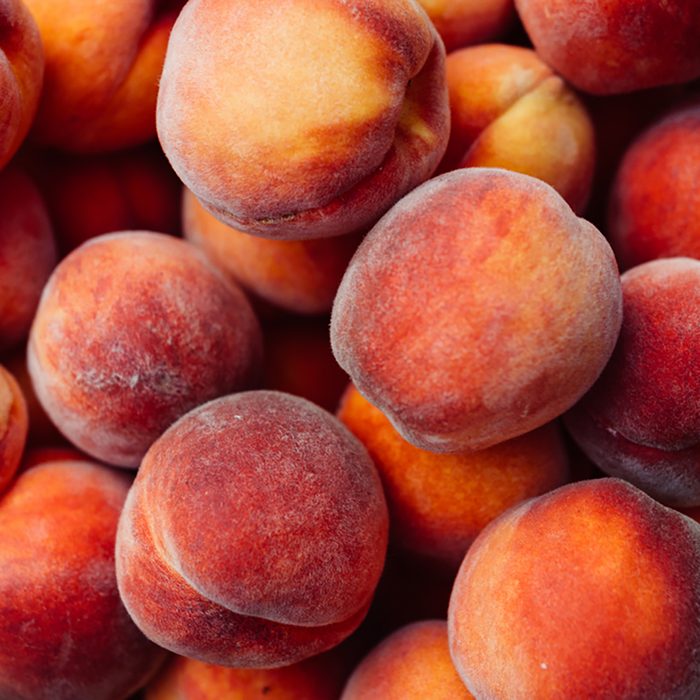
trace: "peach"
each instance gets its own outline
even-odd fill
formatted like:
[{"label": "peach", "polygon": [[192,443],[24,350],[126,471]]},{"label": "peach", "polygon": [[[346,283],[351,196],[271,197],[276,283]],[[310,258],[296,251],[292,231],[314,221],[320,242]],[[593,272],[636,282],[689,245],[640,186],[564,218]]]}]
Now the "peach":
[{"label": "peach", "polygon": [[19,385],[10,372],[0,365],[0,495],[6,489],[18,468],[22,457],[28,430],[28,417],[26,403]]},{"label": "peach", "polygon": [[376,470],[362,445],[332,415],[301,398],[276,392],[256,391],[231,395],[198,407],[176,422],[155,442],[143,460],[120,521],[116,547],[117,575],[122,598],[134,621],[151,640],[176,653],[210,663],[251,668],[271,668],[296,662],[337,645],[357,627],[366,614],[384,562],[388,523],[385,499]]},{"label": "peach", "polygon": [[615,479],[601,479],[569,485],[520,505],[501,516],[484,531],[467,554],[454,585],[448,617],[448,632],[452,658],[463,681],[475,697],[514,700],[581,698],[626,700],[700,698],[700,661],[697,655],[700,637],[700,527],[689,518],[661,505],[628,483]]},{"label": "peach", "polygon": [[28,351],[28,367],[38,399],[55,425],[79,449],[103,461],[120,466],[136,467],[152,442],[177,418],[208,399],[247,387],[256,381],[260,362],[261,342],[259,325],[243,293],[208,264],[193,246],[169,236],[145,232],[124,232],[97,237],[78,248],[59,264],[46,286],[32,329]]},{"label": "peach", "polygon": [[344,689],[341,700],[406,700],[410,698],[425,700],[474,700],[472,696],[461,681],[450,658],[446,623],[441,620],[429,620],[411,624],[395,632],[374,649],[356,668]]},{"label": "peach", "polygon": [[102,234],[125,230],[147,230],[176,234],[180,232],[180,193],[181,185],[158,146],[150,145],[107,155],[85,156],[57,154],[43,155],[36,164],[38,178],[54,227],[59,249],[66,254],[88,240]]},{"label": "peach", "polygon": [[675,110],[655,123],[636,140],[626,153],[616,176],[612,192],[609,219],[610,239],[622,267],[627,268],[655,259],[679,256],[700,257],[700,121],[700,100],[693,105]]},{"label": "peach", "polygon": [[56,248],[52,228],[43,199],[31,179],[19,169],[10,168],[0,172],[0,283],[0,353],[4,353],[26,339],[38,304],[42,289],[56,263]]},{"label": "peach", "polygon": [[348,377],[335,360],[330,345],[327,317],[309,319],[296,317],[290,317],[265,324],[263,330],[265,351],[263,363],[263,388],[289,393],[302,397],[331,412],[335,412],[348,381]]},{"label": "peach", "polygon": [[164,651],[151,644],[134,625],[119,599],[114,568],[114,544],[118,518],[131,481],[125,475],[86,461],[57,461],[37,466],[22,474],[0,501],[0,627],[0,698],[30,698],[34,700],[121,700],[144,684],[164,659]]},{"label": "peach", "polygon": [[405,441],[395,430],[388,419],[351,385],[346,391],[337,416],[366,447],[379,471],[389,506],[392,542],[401,549],[418,557],[436,562],[455,573],[471,543],[485,526],[504,511],[523,500],[540,495],[567,482],[568,475],[566,451],[558,427],[550,424],[522,436],[481,451],[444,455],[422,450]]},{"label": "peach", "polygon": [[513,23],[515,16],[513,0],[417,0],[425,10],[441,36],[448,52],[472,44],[479,44],[493,39],[505,33]]},{"label": "peach", "polygon": [[595,160],[595,143],[593,126],[585,108],[570,88],[530,49],[497,44],[488,44],[456,51],[447,56],[446,68],[452,123],[452,129],[445,156],[440,167],[441,171],[470,166],[501,167],[538,177],[554,187],[578,214],[585,208],[590,192]]},{"label": "peach", "polygon": [[41,143],[76,152],[98,152],[118,149],[142,143],[155,136],[155,109],[159,78],[170,32],[179,8],[185,2],[160,2],[156,0],[123,0],[117,3],[106,0],[24,0],[39,26],[46,57],[46,76],[33,135]]},{"label": "peach", "polygon": [[449,112],[444,75],[444,47],[428,17],[414,0],[293,0],[282,3],[261,3],[256,0],[190,0],[181,13],[171,34],[158,97],[157,130],[164,150],[178,175],[210,212],[234,228],[268,238],[311,239],[366,230],[400,197],[429,177],[442,157],[449,132]]},{"label": "peach", "polygon": [[44,74],[44,53],[37,25],[23,0],[0,0],[0,105],[2,105],[2,128],[0,132],[0,170],[8,163],[24,140],[28,132],[38,106]]},{"label": "peach", "polygon": [[696,0],[640,0],[632,4],[627,0],[579,0],[573,3],[568,0],[515,0],[515,6],[530,38],[541,57],[567,80],[579,89],[596,94],[615,94],[688,81],[700,76],[700,6]]},{"label": "peach", "polygon": [[252,294],[282,309],[301,314],[316,314],[330,311],[334,297],[345,270],[361,239],[360,235],[347,235],[330,238],[293,241],[266,239],[239,231],[218,220],[203,207],[190,191],[186,190],[183,201],[183,228],[185,237],[202,249],[213,263]]},{"label": "peach", "polygon": [[627,479],[657,499],[670,505],[685,506],[700,505],[700,379],[696,370],[700,351],[700,261],[684,258],[669,258],[649,262],[631,269],[622,275],[624,307],[621,333],[610,363],[594,386],[566,416],[566,426],[585,453],[606,473]]},{"label": "peach", "polygon": [[617,268],[608,243],[590,223],[576,217],[561,197],[547,184],[528,176],[499,169],[467,168],[442,175],[421,186],[396,205],[368,234],[348,267],[335,301],[331,321],[331,342],[337,361],[349,374],[358,390],[387,416],[402,437],[418,447],[437,452],[455,452],[486,448],[540,427],[571,407],[590,387],[602,371],[613,350],[621,322],[621,293]]}]

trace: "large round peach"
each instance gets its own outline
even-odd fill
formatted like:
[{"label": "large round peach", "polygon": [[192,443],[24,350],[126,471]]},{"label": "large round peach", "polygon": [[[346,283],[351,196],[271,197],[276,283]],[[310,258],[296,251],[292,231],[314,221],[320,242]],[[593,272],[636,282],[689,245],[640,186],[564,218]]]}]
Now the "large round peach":
[{"label": "large round peach", "polygon": [[96,237],[74,251],[59,264],[46,287],[32,328],[28,353],[28,367],[39,400],[53,422],[78,448],[101,460],[121,466],[137,466],[151,443],[174,421],[195,406],[213,398],[251,385],[258,378],[261,344],[259,325],[242,291],[214,270],[192,245],[165,235],[143,232],[126,232]]},{"label": "large round peach", "polygon": [[43,700],[122,700],[145,683],[164,658],[164,652],[148,641],[131,621],[118,595],[114,563],[114,545],[118,519],[131,482],[125,474],[85,461],[57,461],[36,466],[22,474],[0,501],[0,660],[0,698]]},{"label": "large round peach", "polygon": [[12,479],[19,466],[23,453],[28,430],[28,418],[26,402],[17,381],[5,368],[0,365],[0,495],[4,491]]},{"label": "large round peach", "polygon": [[0,0],[0,103],[2,107],[2,128],[0,132],[0,169],[6,165],[20,146],[29,130],[39,102],[44,72],[44,54],[38,28],[35,21],[23,0]]},{"label": "large round peach", "polygon": [[180,15],[171,35],[158,98],[157,120],[159,139],[176,172],[207,209],[232,227],[269,238],[316,238],[365,230],[405,193],[430,176],[443,155],[449,129],[449,113],[444,74],[444,48],[431,22],[414,0],[331,0],[321,3],[310,0],[297,0],[281,3],[261,3],[254,0],[190,0]]},{"label": "large round peach", "polygon": [[700,5],[694,0],[639,0],[633,3],[623,0],[515,0],[515,4],[527,32],[537,51],[547,63],[571,83],[582,90],[596,94],[614,94],[634,91],[661,85],[685,82],[700,76]]},{"label": "large round peach", "polygon": [[335,646],[358,626],[367,611],[383,566],[387,539],[388,517],[380,480],[365,449],[336,418],[306,400],[277,392],[261,391],[235,394],[205,404],[180,419],[155,442],[144,459],[122,515],[117,538],[117,575],[122,598],[133,619],[149,638],[175,653],[215,664],[261,668],[288,665]]},{"label": "large round peach", "polygon": [[697,370],[700,353],[700,261],[688,258],[668,258],[649,262],[628,270],[622,277],[623,299],[623,322],[618,342],[609,364],[593,387],[566,416],[567,428],[586,454],[604,471],[611,475],[627,479],[654,497],[670,505],[685,506],[700,505],[700,379]]},{"label": "large round peach", "polygon": [[591,224],[578,218],[551,187],[529,176],[498,169],[470,168],[447,173],[421,186],[396,205],[368,234],[348,267],[335,301],[330,328],[334,354],[360,391],[387,416],[405,439],[423,449],[446,452],[482,449],[538,428],[570,408],[597,379],[613,350],[621,322],[621,296],[618,272],[609,244]]},{"label": "large round peach", "polygon": [[635,141],[626,153],[616,176],[612,192],[609,219],[610,239],[621,265],[626,268],[654,259],[678,256],[700,258],[700,128],[700,102],[692,106],[676,110],[657,122]]},{"label": "large round peach", "polygon": [[594,698],[602,700],[690,699],[700,697],[700,661],[697,656],[700,634],[700,527],[691,519],[661,505],[630,484],[616,479],[600,479],[567,486],[508,511],[485,530],[467,555],[457,577],[450,602],[448,629],[452,658],[462,679],[475,697],[503,700],[559,700],[563,698]]}]

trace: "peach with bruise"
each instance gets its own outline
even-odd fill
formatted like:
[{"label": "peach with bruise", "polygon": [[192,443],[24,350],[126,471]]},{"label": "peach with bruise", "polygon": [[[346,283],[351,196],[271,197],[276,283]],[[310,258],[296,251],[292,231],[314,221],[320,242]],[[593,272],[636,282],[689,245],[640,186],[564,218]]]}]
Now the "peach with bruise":
[{"label": "peach with bruise", "polygon": [[0,0],[0,104],[2,108],[2,128],[0,132],[0,170],[8,163],[23,142],[29,130],[39,102],[44,72],[44,54],[40,36],[36,23],[23,0]]},{"label": "peach with bruise", "polygon": [[566,483],[568,476],[566,451],[558,427],[551,423],[535,431],[484,450],[457,454],[437,454],[414,447],[399,435],[386,417],[351,385],[343,398],[337,415],[367,448],[377,467],[385,490],[390,514],[392,542],[401,549],[419,557],[438,562],[448,569],[456,571],[470,545],[485,526],[504,511],[523,500],[540,495]]},{"label": "peach with bruise", "polygon": [[512,26],[515,16],[513,0],[419,0],[420,4],[425,10],[441,36],[448,52],[468,45],[484,43],[502,35]]},{"label": "peach with bruise", "polygon": [[46,286],[32,329],[28,351],[28,367],[38,398],[52,421],[71,442],[86,453],[111,464],[136,468],[151,443],[177,418],[208,399],[251,386],[258,378],[261,349],[260,328],[243,292],[221,276],[191,245],[166,235],[143,232],[125,232],[98,237],[78,248],[60,263]]},{"label": "peach with bruise", "polygon": [[119,598],[114,567],[114,545],[118,518],[131,481],[125,474],[85,461],[55,461],[34,467],[21,475],[0,501],[0,651],[0,697],[43,700],[121,700],[145,684],[164,658],[164,651],[149,642],[133,624]]},{"label": "peach with bruise", "polygon": [[595,159],[595,142],[593,126],[584,106],[569,87],[531,49],[495,44],[489,44],[455,51],[447,56],[446,67],[452,122],[452,128],[446,154],[440,166],[441,172],[463,166],[501,167],[538,177],[554,187],[577,213],[584,209],[590,192]]},{"label": "peach with bruise", "polygon": [[654,124],[637,139],[626,153],[614,182],[609,217],[610,239],[622,266],[626,268],[651,260],[679,256],[700,257],[700,132],[700,101],[696,101],[694,105],[675,110]]},{"label": "peach with bruise", "polygon": [[396,205],[368,234],[348,267],[336,298],[331,321],[331,341],[337,361],[348,373],[359,391],[383,412],[406,440],[425,450],[448,452],[483,449],[543,426],[572,406],[597,379],[613,350],[621,322],[621,296],[618,271],[608,243],[591,224],[577,217],[550,186],[529,176],[498,169],[467,168],[442,175],[421,186]]},{"label": "peach with bruise", "polygon": [[357,627],[367,611],[384,562],[388,523],[386,504],[376,469],[361,444],[330,414],[300,398],[276,392],[258,391],[235,394],[203,405],[180,419],[155,442],[143,461],[122,516],[117,537],[117,573],[121,595],[133,619],[150,639],[173,652],[210,663],[255,668],[277,667],[294,663],[337,645]]},{"label": "peach with bruise", "polygon": [[44,201],[32,180],[19,169],[9,168],[0,172],[0,271],[0,353],[4,353],[26,339],[38,304],[42,289],[56,263],[56,248],[52,228]]},{"label": "peach with bruise", "polygon": [[109,0],[24,0],[38,25],[46,56],[45,81],[33,134],[36,141],[70,151],[98,152],[123,148],[145,142],[155,135],[155,109],[159,79],[170,32],[179,8],[185,2],[160,2],[156,0],[124,0],[116,3]]},{"label": "peach with bruise", "polygon": [[186,238],[205,251],[211,261],[250,292],[260,298],[283,309],[300,314],[316,314],[330,311],[334,297],[345,270],[361,239],[361,235],[352,234],[330,238],[292,241],[266,239],[239,231],[218,220],[201,205],[190,191],[186,190],[183,202],[183,229]]},{"label": "peach with bruise", "polygon": [[428,620],[411,624],[393,633],[367,655],[353,672],[341,695],[341,700],[406,700],[410,698],[425,700],[474,700],[457,673],[450,657],[446,622],[442,620]]},{"label": "peach with bruise", "polygon": [[415,1],[400,0],[331,0],[320,4],[312,0],[268,4],[250,0],[191,0],[183,9],[172,32],[158,96],[157,123],[160,141],[176,172],[207,209],[232,227],[269,238],[302,239],[325,237],[365,230],[401,196],[430,176],[442,156],[449,132],[449,113],[444,75],[444,48],[431,22]]},{"label": "peach with bruise", "polygon": [[460,675],[475,697],[519,699],[602,698],[625,700],[648,698],[694,698],[700,696],[700,663],[696,653],[700,640],[700,527],[690,519],[659,504],[632,485],[618,479],[602,479],[569,485],[512,509],[488,526],[467,554],[454,585],[447,621],[452,658]]},{"label": "peach with bruise", "polygon": [[24,450],[28,429],[28,417],[25,399],[17,382],[10,372],[0,365],[0,494],[7,488],[19,466]]},{"label": "peach with bruise", "polygon": [[566,426],[581,448],[605,473],[627,479],[656,498],[670,505],[687,506],[700,505],[700,379],[696,370],[700,359],[700,261],[687,258],[669,258],[649,262],[628,270],[622,277],[623,299],[623,321],[619,340],[609,364],[595,385],[566,416]]},{"label": "peach with bruise", "polygon": [[515,5],[527,32],[539,55],[568,81],[581,90],[596,94],[618,94],[669,84],[685,82],[700,76],[700,5],[694,0],[642,0],[632,3],[627,0],[583,0],[573,3],[568,0],[515,0]]}]

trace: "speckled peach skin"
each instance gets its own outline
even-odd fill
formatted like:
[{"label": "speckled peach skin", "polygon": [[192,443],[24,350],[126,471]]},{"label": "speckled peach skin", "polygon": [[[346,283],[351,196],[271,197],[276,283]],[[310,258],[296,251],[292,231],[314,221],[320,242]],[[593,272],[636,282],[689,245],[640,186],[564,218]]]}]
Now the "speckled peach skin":
[{"label": "speckled peach skin", "polygon": [[348,264],[362,238],[362,234],[351,234],[327,238],[295,241],[266,239],[239,231],[220,221],[205,209],[189,190],[185,190],[183,201],[183,229],[185,237],[203,250],[214,264],[251,293],[280,308],[299,314],[318,314],[330,311],[336,291]]},{"label": "speckled peach skin", "polygon": [[661,505],[627,482],[615,479],[600,479],[567,486],[516,507],[491,524],[477,540],[466,557],[455,582],[447,621],[452,657],[461,677],[475,697],[502,700],[593,698],[601,700],[691,700],[700,696],[700,663],[696,654],[700,641],[700,526],[689,518]]},{"label": "speckled peach skin", "polygon": [[581,90],[596,94],[613,94],[629,92],[662,85],[685,82],[700,76],[700,5],[694,0],[640,0],[634,3],[625,0],[515,0],[515,5],[528,34],[540,56],[568,81]]},{"label": "speckled peach skin", "polygon": [[269,238],[304,239],[332,236],[365,230],[398,199],[431,175],[443,154],[449,131],[449,112],[444,75],[444,47],[428,17],[413,0],[330,0],[321,4],[311,0],[269,4],[254,1],[191,0],[180,15],[171,35],[158,97],[157,120],[159,139],[176,172],[208,210],[232,227]]},{"label": "speckled peach skin", "polygon": [[44,52],[36,23],[23,0],[0,0],[0,110],[1,116],[0,143],[0,168],[4,167],[11,159],[27,135],[38,106],[44,75]]},{"label": "speckled peach skin", "polygon": [[214,269],[192,245],[167,235],[145,232],[121,232],[92,239],[62,260],[47,284],[32,327],[28,351],[28,367],[36,393],[47,414],[65,436],[81,450],[109,464],[135,468],[153,441],[174,421],[195,406],[217,396],[252,386],[257,382],[261,358],[261,337],[258,323],[243,292]]},{"label": "speckled peach skin", "polygon": [[25,173],[14,167],[0,171],[0,354],[16,347],[27,338],[43,287],[56,264],[57,256],[55,240],[45,203],[34,183]]},{"label": "speckled peach skin", "polygon": [[688,258],[669,258],[649,262],[628,270],[622,277],[624,307],[622,330],[610,363],[594,386],[566,416],[567,428],[579,445],[600,468],[611,475],[627,479],[657,499],[670,505],[687,506],[700,505],[700,381],[696,372],[700,355],[700,261]]},{"label": "speckled peach skin", "polygon": [[459,677],[451,660],[448,646],[447,625],[444,620],[429,620],[411,624],[393,633],[367,655],[354,671],[343,692],[340,700],[406,700],[416,698],[423,700],[474,700]]},{"label": "speckled peach skin", "polygon": [[69,151],[98,152],[120,149],[142,143],[155,136],[155,109],[158,85],[170,31],[184,0],[173,2],[153,0],[25,0],[39,27],[46,57],[45,81],[33,134],[34,140]]},{"label": "speckled peach skin", "polygon": [[611,242],[622,267],[627,268],[655,259],[679,256],[700,257],[700,132],[700,101],[695,100],[695,104],[674,110],[655,123],[635,140],[625,155],[615,179],[611,196],[608,228]]},{"label": "speckled peach skin", "polygon": [[576,217],[561,197],[545,183],[521,174],[497,169],[469,168],[442,175],[421,186],[396,205],[367,235],[349,266],[335,300],[331,323],[331,342],[337,361],[348,373],[359,391],[384,413],[404,438],[421,449],[442,452],[482,449],[540,427],[570,408],[597,379],[613,350],[621,322],[621,292],[616,264],[608,243],[590,223]]},{"label": "speckled peach skin", "polygon": [[337,415],[367,448],[379,471],[389,506],[392,543],[405,552],[440,564],[454,575],[469,547],[482,529],[501,513],[525,499],[540,495],[566,483],[569,477],[567,455],[559,427],[551,423],[535,431],[480,451],[454,454],[437,454],[414,447],[399,435],[386,417],[351,385],[347,388]]},{"label": "speckled peach skin", "polygon": [[131,480],[124,474],[86,461],[57,461],[36,466],[22,474],[0,501],[0,650],[0,697],[15,700],[122,700],[147,682],[165,657],[165,652],[149,642],[131,621],[118,596],[114,565],[114,545],[117,522]]},{"label": "speckled peach skin", "polygon": [[6,490],[17,470],[21,461],[25,445],[28,429],[28,416],[26,403],[20,387],[12,374],[0,364],[0,495]]},{"label": "speckled peach skin", "polygon": [[379,478],[365,448],[330,414],[300,398],[276,392],[258,391],[235,394],[210,402],[185,415],[156,441],[144,459],[122,515],[117,538],[117,574],[121,596],[134,621],[151,640],[179,654],[215,664],[266,669],[291,664],[333,647],[352,632],[365,616],[384,563],[388,524],[386,505]]}]

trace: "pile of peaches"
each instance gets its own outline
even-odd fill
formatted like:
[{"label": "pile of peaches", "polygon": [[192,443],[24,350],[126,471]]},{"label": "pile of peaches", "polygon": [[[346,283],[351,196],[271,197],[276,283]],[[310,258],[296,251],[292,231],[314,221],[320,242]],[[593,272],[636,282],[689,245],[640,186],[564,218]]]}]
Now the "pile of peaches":
[{"label": "pile of peaches", "polygon": [[700,700],[700,3],[694,0],[116,0],[0,0],[0,700]]}]

